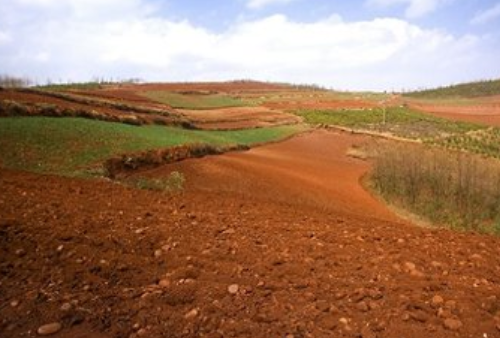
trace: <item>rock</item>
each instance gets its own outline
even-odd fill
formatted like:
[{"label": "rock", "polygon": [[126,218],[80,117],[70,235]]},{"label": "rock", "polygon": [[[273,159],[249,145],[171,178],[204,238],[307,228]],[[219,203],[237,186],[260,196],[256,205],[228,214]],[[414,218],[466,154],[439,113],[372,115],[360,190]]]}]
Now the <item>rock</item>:
[{"label": "rock", "polygon": [[482,256],[481,255],[476,253],[476,254],[471,255],[469,258],[471,260],[482,260]]},{"label": "rock", "polygon": [[460,320],[451,318],[446,318],[448,319],[445,319],[443,324],[446,329],[454,331],[460,329],[463,325],[463,324]]},{"label": "rock", "polygon": [[409,272],[410,272],[416,269],[416,265],[414,263],[410,262],[406,262],[404,265],[405,269]]},{"label": "rock", "polygon": [[434,308],[437,308],[443,305],[444,301],[443,297],[440,296],[440,295],[436,295],[432,298],[431,302],[431,306]]},{"label": "rock", "polygon": [[330,310],[330,306],[329,302],[328,302],[324,300],[320,300],[316,302],[316,307],[319,311],[324,312],[328,312]]},{"label": "rock", "polygon": [[45,336],[51,335],[56,333],[60,331],[62,329],[62,325],[60,323],[56,322],[53,323],[47,324],[46,324],[39,327],[37,331],[38,335]]},{"label": "rock", "polygon": [[184,318],[188,320],[193,319],[198,315],[198,310],[196,309],[192,309],[192,310],[185,314],[184,317]]},{"label": "rock", "polygon": [[19,249],[15,251],[15,254],[20,257],[22,257],[26,255],[26,251],[23,249]]},{"label": "rock", "polygon": [[154,255],[155,258],[158,258],[162,256],[163,252],[161,249],[157,249],[159,250],[155,250]]},{"label": "rock", "polygon": [[362,312],[366,312],[370,310],[370,309],[368,305],[365,301],[362,301],[358,303],[357,302],[356,307],[357,309]]},{"label": "rock", "polygon": [[72,307],[71,303],[65,303],[61,305],[60,310],[65,312],[70,311]]},{"label": "rock", "polygon": [[429,315],[425,312],[421,310],[418,310],[410,313],[410,317],[415,320],[423,323],[428,321],[429,319]]},{"label": "rock", "polygon": [[19,300],[13,300],[10,302],[10,306],[14,308],[18,306],[20,304]]},{"label": "rock", "polygon": [[158,284],[161,288],[166,288],[170,287],[171,283],[172,282],[168,279],[163,279],[159,281]]},{"label": "rock", "polygon": [[322,328],[328,330],[333,330],[337,327],[338,323],[337,319],[332,315],[326,315],[319,320],[318,325]]},{"label": "rock", "polygon": [[239,285],[237,284],[233,284],[228,287],[228,291],[229,293],[234,295],[238,293],[239,289]]},{"label": "rock", "polygon": [[339,322],[344,325],[347,325],[348,323],[348,319],[343,317],[339,319]]}]

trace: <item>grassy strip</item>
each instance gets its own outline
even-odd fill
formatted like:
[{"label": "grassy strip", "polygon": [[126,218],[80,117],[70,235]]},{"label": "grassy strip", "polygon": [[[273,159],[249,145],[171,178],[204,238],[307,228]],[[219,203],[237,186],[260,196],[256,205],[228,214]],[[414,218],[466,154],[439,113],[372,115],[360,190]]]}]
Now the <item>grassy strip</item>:
[{"label": "grassy strip", "polygon": [[500,163],[496,160],[482,158],[478,156],[418,145],[403,144],[393,145],[379,150],[371,177],[374,187],[388,202],[424,216],[434,222],[440,224],[447,224],[454,228],[500,234]]},{"label": "grassy strip", "polygon": [[486,96],[500,95],[500,79],[497,80],[481,81],[450,86],[433,89],[412,92],[404,94],[404,96],[408,97],[432,99],[443,98],[470,98]]},{"label": "grassy strip", "polygon": [[174,108],[185,109],[210,109],[234,107],[248,106],[248,103],[236,98],[221,94],[189,94],[191,95],[170,92],[162,91],[149,91],[140,94],[150,99],[165,104],[167,104]]},{"label": "grassy strip", "polygon": [[178,145],[201,143],[222,146],[239,144],[244,145],[251,145],[279,140],[304,130],[302,126],[286,126],[280,127],[233,131],[208,131],[188,130],[180,128],[157,126],[135,126],[76,118],[62,118],[31,117],[27,118],[0,118],[0,163],[6,167],[39,172],[69,175],[81,174],[83,170],[93,164],[102,162],[106,159],[126,153],[131,153],[164,148]]},{"label": "grassy strip", "polygon": [[421,139],[423,140],[444,137],[457,134],[463,134],[472,131],[487,128],[474,124],[462,122],[455,122],[426,114],[404,107],[389,107],[385,111],[381,108],[354,110],[345,109],[341,110],[300,110],[295,113],[302,116],[307,123],[312,124],[334,125],[358,129],[363,129],[372,131],[390,133],[396,136],[413,139]]},{"label": "grassy strip", "polygon": [[465,151],[489,157],[500,158],[500,128],[491,128],[465,134],[454,135],[444,138],[429,141],[429,143],[437,145],[448,149]]}]

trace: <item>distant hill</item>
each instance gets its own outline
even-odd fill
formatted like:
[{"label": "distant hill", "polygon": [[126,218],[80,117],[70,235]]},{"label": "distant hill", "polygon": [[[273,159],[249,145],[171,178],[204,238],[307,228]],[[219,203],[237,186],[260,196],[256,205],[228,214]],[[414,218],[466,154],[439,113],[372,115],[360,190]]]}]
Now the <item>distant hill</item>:
[{"label": "distant hill", "polygon": [[436,98],[470,98],[487,96],[500,95],[500,78],[495,80],[480,81],[443,87],[438,87],[440,88],[405,93],[404,96],[418,98],[427,98],[431,99]]}]

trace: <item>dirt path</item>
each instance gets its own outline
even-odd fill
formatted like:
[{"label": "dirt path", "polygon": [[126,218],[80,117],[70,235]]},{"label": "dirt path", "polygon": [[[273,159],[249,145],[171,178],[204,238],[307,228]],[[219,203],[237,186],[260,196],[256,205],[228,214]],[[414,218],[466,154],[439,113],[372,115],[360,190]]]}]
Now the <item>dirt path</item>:
[{"label": "dirt path", "polygon": [[331,212],[347,212],[367,215],[383,219],[396,220],[395,216],[383,205],[363,189],[359,182],[369,169],[368,163],[347,156],[348,149],[371,141],[370,137],[350,135],[346,133],[319,130],[312,133],[308,133],[281,143],[255,148],[247,152],[231,153],[220,156],[185,161],[171,166],[161,168],[148,172],[149,176],[166,176],[174,169],[186,175],[188,189],[192,191],[200,190],[215,193],[225,192],[240,195],[245,199],[259,199],[263,202],[279,202],[293,206],[301,206],[318,207]]},{"label": "dirt path", "polygon": [[40,325],[56,322],[63,326],[54,338],[225,337],[257,337],[444,338],[456,337],[489,338],[500,337],[500,239],[489,236],[413,227],[399,222],[356,184],[367,168],[366,163],[343,156],[352,143],[365,142],[360,138],[341,137],[323,131],[247,152],[184,162],[147,173],[156,176],[183,169],[189,182],[184,193],[175,195],[129,189],[111,182],[72,179],[0,170],[0,337],[35,337]]}]

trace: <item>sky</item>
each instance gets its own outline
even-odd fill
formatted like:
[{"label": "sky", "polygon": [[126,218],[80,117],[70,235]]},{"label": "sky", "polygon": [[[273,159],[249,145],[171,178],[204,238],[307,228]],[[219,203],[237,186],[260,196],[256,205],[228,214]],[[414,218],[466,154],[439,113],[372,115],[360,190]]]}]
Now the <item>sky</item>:
[{"label": "sky", "polygon": [[0,74],[31,78],[35,83],[91,81],[95,79],[120,80],[135,78],[150,82],[203,81],[219,81],[245,79],[303,84],[315,84],[337,90],[412,90],[485,79],[500,78],[500,0],[215,0],[211,1],[193,0],[0,0]]}]

